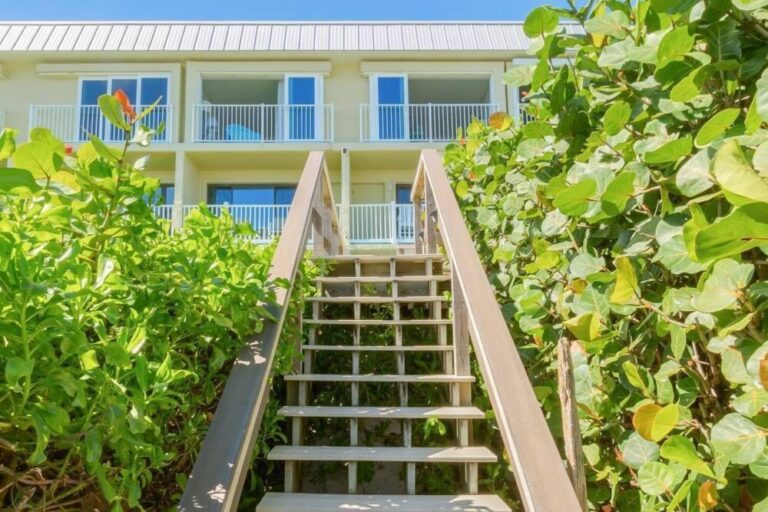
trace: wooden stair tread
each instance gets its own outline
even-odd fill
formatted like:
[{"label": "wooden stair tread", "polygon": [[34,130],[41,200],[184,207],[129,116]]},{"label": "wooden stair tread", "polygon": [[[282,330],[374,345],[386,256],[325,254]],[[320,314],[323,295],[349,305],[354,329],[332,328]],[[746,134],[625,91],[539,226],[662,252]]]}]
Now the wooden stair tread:
[{"label": "wooden stair tread", "polygon": [[327,303],[331,304],[342,303],[355,303],[378,304],[399,303],[444,302],[448,300],[445,296],[401,296],[397,297],[387,296],[321,296],[316,297],[308,297],[304,300],[310,302]]},{"label": "wooden stair tread", "polygon": [[428,326],[451,325],[454,321],[450,319],[409,319],[403,320],[381,319],[318,319],[306,318],[302,321],[308,325],[356,325],[379,326],[389,326],[393,325],[412,326]]},{"label": "wooden stair tread", "polygon": [[257,512],[294,512],[298,511],[315,512],[384,511],[417,512],[511,512],[511,508],[495,495],[373,495],[307,494],[283,493],[267,493],[257,508]]},{"label": "wooden stair tread", "polygon": [[429,259],[442,261],[446,257],[441,254],[408,254],[386,255],[355,255],[320,256],[313,257],[313,260],[332,262],[351,262],[358,261],[361,263],[388,263],[393,260],[396,262],[423,262]]},{"label": "wooden stair tread", "polygon": [[404,283],[427,283],[431,281],[449,281],[452,276],[444,274],[435,274],[433,275],[416,275],[384,276],[332,276],[316,277],[316,282],[322,283],[327,285],[340,284],[349,284],[358,282],[374,284],[379,283],[384,284],[393,282]]},{"label": "wooden stair tread", "polygon": [[283,378],[287,381],[337,382],[372,382],[395,383],[453,383],[474,382],[474,377],[470,376],[463,376],[448,374],[401,375],[349,374],[296,374],[294,375],[287,375]]},{"label": "wooden stair tread", "polygon": [[483,419],[486,415],[479,409],[471,406],[459,407],[448,406],[444,407],[366,407],[312,406],[284,406],[277,413],[287,417],[369,418],[392,419],[423,419],[427,418],[456,419]]},{"label": "wooden stair tread", "polygon": [[303,345],[301,349],[309,351],[330,351],[353,352],[445,352],[454,350],[452,345],[382,345]]},{"label": "wooden stair tread", "polygon": [[386,447],[312,446],[276,446],[266,455],[269,460],[289,461],[348,462],[403,462],[426,463],[492,463],[497,461],[497,456],[487,448],[482,446],[462,447]]}]

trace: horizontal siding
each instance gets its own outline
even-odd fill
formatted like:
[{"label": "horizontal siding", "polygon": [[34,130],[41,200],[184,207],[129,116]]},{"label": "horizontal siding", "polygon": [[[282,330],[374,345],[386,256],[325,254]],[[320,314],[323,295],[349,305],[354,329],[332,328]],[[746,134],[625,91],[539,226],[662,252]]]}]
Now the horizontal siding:
[{"label": "horizontal siding", "polygon": [[[393,22],[329,23],[52,23],[0,23],[0,52],[13,52],[56,51],[62,52],[111,51],[141,51],[164,52],[187,51],[294,51],[301,52],[324,51],[521,51],[527,49],[531,41],[523,32],[521,23],[513,22],[484,23],[470,22],[399,23]],[[564,24],[564,31],[569,34],[582,34],[581,28],[574,24]]]}]

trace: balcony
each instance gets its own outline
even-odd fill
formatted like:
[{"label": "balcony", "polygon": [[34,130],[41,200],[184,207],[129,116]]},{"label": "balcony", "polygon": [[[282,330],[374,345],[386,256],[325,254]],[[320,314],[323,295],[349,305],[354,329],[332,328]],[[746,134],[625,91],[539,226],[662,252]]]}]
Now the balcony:
[{"label": "balcony", "polygon": [[238,104],[194,104],[193,109],[194,126],[193,131],[193,142],[258,143],[293,142],[333,142],[333,105],[278,105],[260,104],[256,105]]},{"label": "balcony", "polygon": [[[412,244],[414,240],[413,204],[366,204],[350,205],[350,228],[347,239],[350,244],[361,245],[397,245]],[[255,234],[246,237],[257,243],[269,243],[282,233],[283,227],[290,205],[207,205],[208,209],[216,216],[227,210],[236,223],[249,223]],[[171,221],[174,216],[174,205],[160,205],[153,207],[158,218]],[[199,206],[195,205],[185,205],[180,207],[182,225],[187,216]],[[337,205],[338,211],[342,209]]]},{"label": "balcony", "polygon": [[[52,131],[54,135],[65,142],[74,143],[87,141],[91,133],[106,142],[124,142],[124,133],[111,125],[101,113],[100,108],[96,105],[30,105],[30,127],[44,127]],[[152,129],[158,129],[163,123],[165,127],[161,133],[153,137],[153,142],[170,142],[172,138],[172,124],[173,113],[171,105],[157,105],[154,110],[141,120],[140,124]],[[139,105],[134,108],[140,115],[148,106]]]},{"label": "balcony", "polygon": [[496,104],[485,103],[469,104],[426,104],[383,105],[362,104],[360,108],[360,130],[362,142],[396,141],[411,142],[444,142],[454,140],[459,129],[463,129],[476,119],[487,121],[490,115],[500,107]]}]

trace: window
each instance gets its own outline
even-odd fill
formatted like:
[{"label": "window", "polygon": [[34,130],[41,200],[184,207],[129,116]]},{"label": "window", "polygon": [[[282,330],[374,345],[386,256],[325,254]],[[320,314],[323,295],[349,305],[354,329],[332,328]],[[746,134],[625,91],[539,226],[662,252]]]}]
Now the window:
[{"label": "window", "polygon": [[414,235],[414,212],[411,201],[411,184],[398,184],[396,187],[396,232],[398,240],[403,241],[412,240]]},{"label": "window", "polygon": [[[151,114],[143,119],[141,123],[153,129],[157,129],[168,121],[168,87],[169,81],[168,77],[139,76],[125,77],[86,78],[80,81],[80,92],[78,130],[80,140],[87,140],[89,135],[93,134],[107,140],[119,140],[123,137],[121,132],[107,123],[101,114],[98,106],[98,97],[104,94],[113,94],[118,90],[122,90],[129,98],[135,109],[139,112],[159,100],[158,106]],[[157,140],[167,140],[165,131]]]},{"label": "window", "polygon": [[287,76],[286,101],[288,108],[288,140],[314,140],[319,131],[317,124],[319,120],[318,112],[316,106],[319,95],[319,79],[312,76]]},{"label": "window", "polygon": [[397,184],[396,187],[396,204],[411,204],[411,184]]},{"label": "window", "polygon": [[373,82],[374,92],[372,96],[376,100],[372,120],[378,140],[401,140],[406,139],[406,117],[407,89],[405,76],[377,76]]},{"label": "window", "polygon": [[222,204],[239,205],[290,205],[293,199],[295,192],[295,186],[251,185],[210,185],[208,191],[208,203],[218,205]]}]

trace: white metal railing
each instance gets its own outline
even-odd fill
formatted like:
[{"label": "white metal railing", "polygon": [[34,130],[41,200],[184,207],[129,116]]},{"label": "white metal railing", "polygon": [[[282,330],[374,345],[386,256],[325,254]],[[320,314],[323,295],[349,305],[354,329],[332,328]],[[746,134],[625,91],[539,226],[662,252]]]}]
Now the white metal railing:
[{"label": "white metal railing", "polygon": [[[350,204],[350,213],[349,232],[347,237],[349,244],[385,244],[400,245],[414,243],[414,210],[412,204],[384,203],[386,204]],[[283,225],[288,213],[289,205],[207,205],[208,209],[217,216],[226,210],[232,217],[235,223],[248,223],[256,234],[247,237],[258,243],[269,243],[282,233]],[[174,220],[174,212],[177,208],[181,216],[181,226],[191,212],[197,209],[199,205],[157,205],[153,207],[157,217],[169,221]],[[337,210],[341,213],[341,205],[337,205]]]},{"label": "white metal railing", "polygon": [[466,127],[475,119],[487,121],[492,113],[498,110],[498,104],[427,104],[387,105],[362,104],[360,108],[360,125],[361,141],[413,141],[417,142],[448,141],[455,139],[458,130]]},{"label": "white metal railing", "polygon": [[348,242],[352,244],[390,244],[397,245],[413,243],[414,239],[414,231],[413,204],[408,204],[387,203],[385,204],[350,204]]},{"label": "white metal railing", "polygon": [[[216,204],[207,206],[213,215],[218,216],[227,211],[236,224],[248,223],[254,231],[254,235],[242,235],[258,243],[269,243],[282,233],[284,223],[291,205],[236,205]],[[182,226],[191,212],[199,208],[199,205],[158,205],[153,208],[157,217],[167,220],[174,220],[174,210],[178,209],[181,215],[180,221]]]},{"label": "white metal railing", "polygon": [[[30,105],[30,128],[41,127],[50,129],[57,137],[66,142],[78,142],[87,141],[91,134],[95,135],[106,142],[122,142],[124,138],[123,132],[110,124],[102,114],[98,105]],[[172,112],[172,105],[159,105],[138,123],[153,129],[157,129],[164,123],[164,131],[152,138],[154,142],[171,142]],[[147,106],[140,105],[135,107],[136,112],[140,114]]]},{"label": "white metal railing", "polygon": [[289,142],[308,141],[333,142],[333,105],[271,105],[265,104],[247,105],[195,104],[193,108],[193,142]]}]

